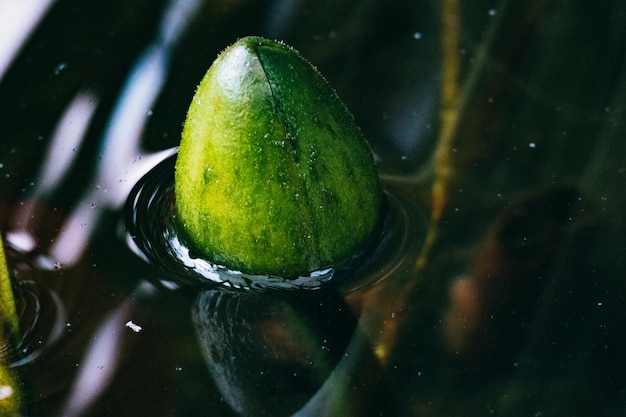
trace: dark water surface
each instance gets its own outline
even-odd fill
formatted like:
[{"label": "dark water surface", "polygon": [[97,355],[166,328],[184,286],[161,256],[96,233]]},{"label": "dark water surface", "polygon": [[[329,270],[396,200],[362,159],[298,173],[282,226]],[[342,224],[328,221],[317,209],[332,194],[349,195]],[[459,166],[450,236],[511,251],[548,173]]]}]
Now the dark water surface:
[{"label": "dark water surface", "polygon": [[[22,6],[0,6],[0,68],[0,225],[23,331],[17,341],[1,339],[2,368],[14,373],[16,382],[0,387],[0,403],[10,390],[22,395],[24,416],[569,416],[617,416],[626,414],[626,130],[626,6],[622,2],[496,1],[484,2],[430,1],[188,0],[72,2],[43,0]],[[185,114],[196,86],[217,54],[240,36],[257,35],[284,40],[319,68],[352,112],[373,147],[387,194],[395,208],[377,255],[352,267],[353,277],[318,290],[233,292],[218,286],[190,286],[169,269],[143,256],[151,250],[161,251],[162,242],[144,240],[140,250],[128,224],[127,197],[141,177],[175,152]],[[152,223],[155,236],[167,225],[156,216]]]}]

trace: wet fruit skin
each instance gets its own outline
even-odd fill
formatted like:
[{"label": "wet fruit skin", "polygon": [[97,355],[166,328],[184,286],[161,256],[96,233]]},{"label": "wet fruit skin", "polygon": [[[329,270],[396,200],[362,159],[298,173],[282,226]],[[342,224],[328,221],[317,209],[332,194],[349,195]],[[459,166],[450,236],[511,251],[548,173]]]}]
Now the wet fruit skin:
[{"label": "wet fruit skin", "polygon": [[241,39],[221,53],[202,79],[190,106],[183,130],[175,172],[176,211],[180,223],[194,246],[212,262],[246,273],[294,277],[331,266],[351,256],[370,238],[379,221],[382,196],[377,170],[370,148],[349,112],[322,76],[290,46],[258,37],[248,37]]}]

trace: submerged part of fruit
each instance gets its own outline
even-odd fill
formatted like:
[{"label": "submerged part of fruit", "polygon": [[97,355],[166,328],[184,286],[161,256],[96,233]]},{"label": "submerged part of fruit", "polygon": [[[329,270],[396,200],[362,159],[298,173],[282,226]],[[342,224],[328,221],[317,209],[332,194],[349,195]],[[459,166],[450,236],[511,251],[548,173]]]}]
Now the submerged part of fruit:
[{"label": "submerged part of fruit", "polygon": [[349,112],[317,70],[289,46],[259,37],[248,37],[240,40],[221,53],[201,81],[188,111],[176,164],[175,185],[177,215],[182,226],[195,246],[213,262],[242,272],[293,277],[332,266],[349,257],[365,243],[376,228],[380,215],[382,196],[378,175],[370,148]]}]

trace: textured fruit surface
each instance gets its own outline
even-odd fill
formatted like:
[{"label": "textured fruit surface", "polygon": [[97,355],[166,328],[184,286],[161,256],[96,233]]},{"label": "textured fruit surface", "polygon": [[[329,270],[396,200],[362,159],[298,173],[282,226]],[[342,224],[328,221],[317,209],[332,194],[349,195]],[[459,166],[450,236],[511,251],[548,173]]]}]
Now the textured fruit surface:
[{"label": "textured fruit surface", "polygon": [[370,148],[350,114],[321,75],[291,47],[259,37],[248,37],[240,40],[221,53],[201,81],[188,111],[176,164],[175,183],[177,213],[181,224],[194,245],[211,261],[231,269],[249,273],[293,277],[331,266],[354,253],[371,235],[379,220],[382,197],[377,171]]}]

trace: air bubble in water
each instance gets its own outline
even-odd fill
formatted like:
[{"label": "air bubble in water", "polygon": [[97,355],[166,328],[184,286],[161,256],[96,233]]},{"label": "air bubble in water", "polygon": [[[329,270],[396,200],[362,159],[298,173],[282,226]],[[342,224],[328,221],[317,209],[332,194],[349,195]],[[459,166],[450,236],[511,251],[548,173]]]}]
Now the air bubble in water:
[{"label": "air bubble in water", "polygon": [[68,67],[66,62],[62,62],[58,64],[53,71],[53,73],[56,77],[57,76]]}]

